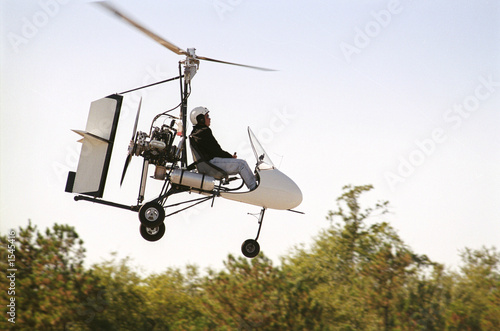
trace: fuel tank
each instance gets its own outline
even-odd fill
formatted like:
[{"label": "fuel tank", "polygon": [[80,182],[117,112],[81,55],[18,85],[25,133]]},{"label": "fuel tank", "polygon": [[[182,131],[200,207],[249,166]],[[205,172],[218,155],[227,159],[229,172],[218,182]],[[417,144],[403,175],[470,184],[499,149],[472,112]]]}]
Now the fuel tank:
[{"label": "fuel tank", "polygon": [[178,169],[174,169],[170,175],[170,179],[171,183],[190,187],[196,189],[205,190],[209,191],[213,190],[215,185],[214,182],[215,181],[214,177],[186,170]]}]

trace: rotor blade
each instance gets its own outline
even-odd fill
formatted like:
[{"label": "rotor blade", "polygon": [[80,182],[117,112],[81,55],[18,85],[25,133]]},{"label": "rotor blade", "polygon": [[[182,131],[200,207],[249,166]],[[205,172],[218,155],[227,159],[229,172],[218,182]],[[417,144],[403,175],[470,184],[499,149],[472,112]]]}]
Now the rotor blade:
[{"label": "rotor blade", "polygon": [[196,56],[196,59],[214,62],[219,63],[232,65],[244,67],[258,70],[267,71],[277,71],[274,69],[272,69],[254,66],[247,65],[235,63],[224,61],[219,60],[201,56]]},{"label": "rotor blade", "polygon": [[154,33],[144,27],[127,16],[121,12],[108,2],[105,1],[101,2],[96,2],[103,7],[116,15],[145,34],[157,42],[170,50],[175,53],[179,55],[187,55],[187,52],[177,46]]},{"label": "rotor blade", "polygon": [[132,135],[131,140],[134,141],[137,129],[138,123],[141,108],[142,100],[142,96],[139,103],[137,112],[134,126],[133,130],[133,134]]},{"label": "rotor blade", "polygon": [[124,167],[121,178],[120,185],[121,187],[129,164],[132,157],[132,155],[130,154],[128,154],[126,159]]}]

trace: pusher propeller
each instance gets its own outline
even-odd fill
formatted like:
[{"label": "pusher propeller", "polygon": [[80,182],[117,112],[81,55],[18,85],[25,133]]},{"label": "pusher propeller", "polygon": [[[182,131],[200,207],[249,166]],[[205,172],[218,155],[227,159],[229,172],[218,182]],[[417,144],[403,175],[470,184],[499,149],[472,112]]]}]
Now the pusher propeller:
[{"label": "pusher propeller", "polygon": [[142,101],[142,96],[139,102],[139,103],[132,135],[130,143],[128,148],[128,152],[121,178],[120,185],[121,186],[123,182],[127,169],[132,157],[136,152],[137,148],[137,129],[140,112]]}]

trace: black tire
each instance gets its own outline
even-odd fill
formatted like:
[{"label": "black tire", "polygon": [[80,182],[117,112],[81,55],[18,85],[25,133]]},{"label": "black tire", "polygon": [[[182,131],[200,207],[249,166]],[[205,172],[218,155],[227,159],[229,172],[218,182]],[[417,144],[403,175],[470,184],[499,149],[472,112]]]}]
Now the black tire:
[{"label": "black tire", "polygon": [[165,218],[165,211],[161,205],[155,201],[151,201],[143,205],[139,210],[139,219],[141,223],[147,227],[152,228],[156,227],[163,223]]},{"label": "black tire", "polygon": [[260,246],[258,242],[256,240],[252,239],[247,239],[249,240],[244,241],[241,247],[242,252],[244,256],[249,258],[253,258],[259,254],[260,250]]},{"label": "black tire", "polygon": [[162,223],[159,226],[155,227],[147,227],[142,224],[140,226],[140,233],[141,235],[145,240],[153,242],[158,240],[162,238],[165,233],[166,229],[165,225],[166,224]]}]

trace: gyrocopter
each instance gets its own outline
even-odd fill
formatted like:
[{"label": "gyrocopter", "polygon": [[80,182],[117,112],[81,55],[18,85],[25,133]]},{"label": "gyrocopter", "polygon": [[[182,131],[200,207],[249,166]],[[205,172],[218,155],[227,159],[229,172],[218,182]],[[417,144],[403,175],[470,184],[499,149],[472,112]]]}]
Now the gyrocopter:
[{"label": "gyrocopter", "polygon": [[[77,201],[82,200],[137,212],[140,222],[140,232],[143,238],[149,241],[156,241],[163,237],[165,230],[165,219],[207,201],[213,202],[218,197],[261,207],[258,219],[258,230],[255,238],[244,241],[241,248],[243,255],[252,258],[258,255],[260,248],[258,240],[266,209],[284,210],[301,213],[293,209],[302,203],[302,194],[299,188],[291,179],[276,168],[250,128],[248,128],[249,139],[256,159],[255,176],[257,180],[257,187],[252,190],[243,190],[243,182],[239,185],[240,178],[232,177],[203,157],[203,153],[192,139],[186,134],[188,98],[191,92],[191,82],[198,69],[201,60],[233,65],[269,71],[269,69],[223,61],[196,55],[194,48],[182,49],[153,33],[127,16],[106,1],[97,3],[174,53],[185,56],[185,59],[179,62],[179,76],[140,88],[176,80],[180,80],[181,101],[177,107],[156,115],[152,122],[149,132],[137,131],[141,102],[139,104],[126,159],[121,178],[120,185],[123,181],[129,164],[133,156],[142,157],[143,163],[138,196],[136,204],[128,205],[102,199],[116,134],[124,92],[120,94],[114,94],[92,102],[89,113],[85,130],[72,130],[82,136],[82,147],[76,172],[69,172],[66,187],[66,192],[79,194],[73,198]],[[160,191],[151,201],[144,201],[148,175],[151,166],[155,166],[152,178],[164,182]],[[169,197],[182,193],[197,193],[202,197],[169,204]],[[180,107],[180,117],[171,116],[169,112]],[[191,152],[192,162],[188,164],[188,156]],[[156,124],[161,117],[161,125]]]}]

